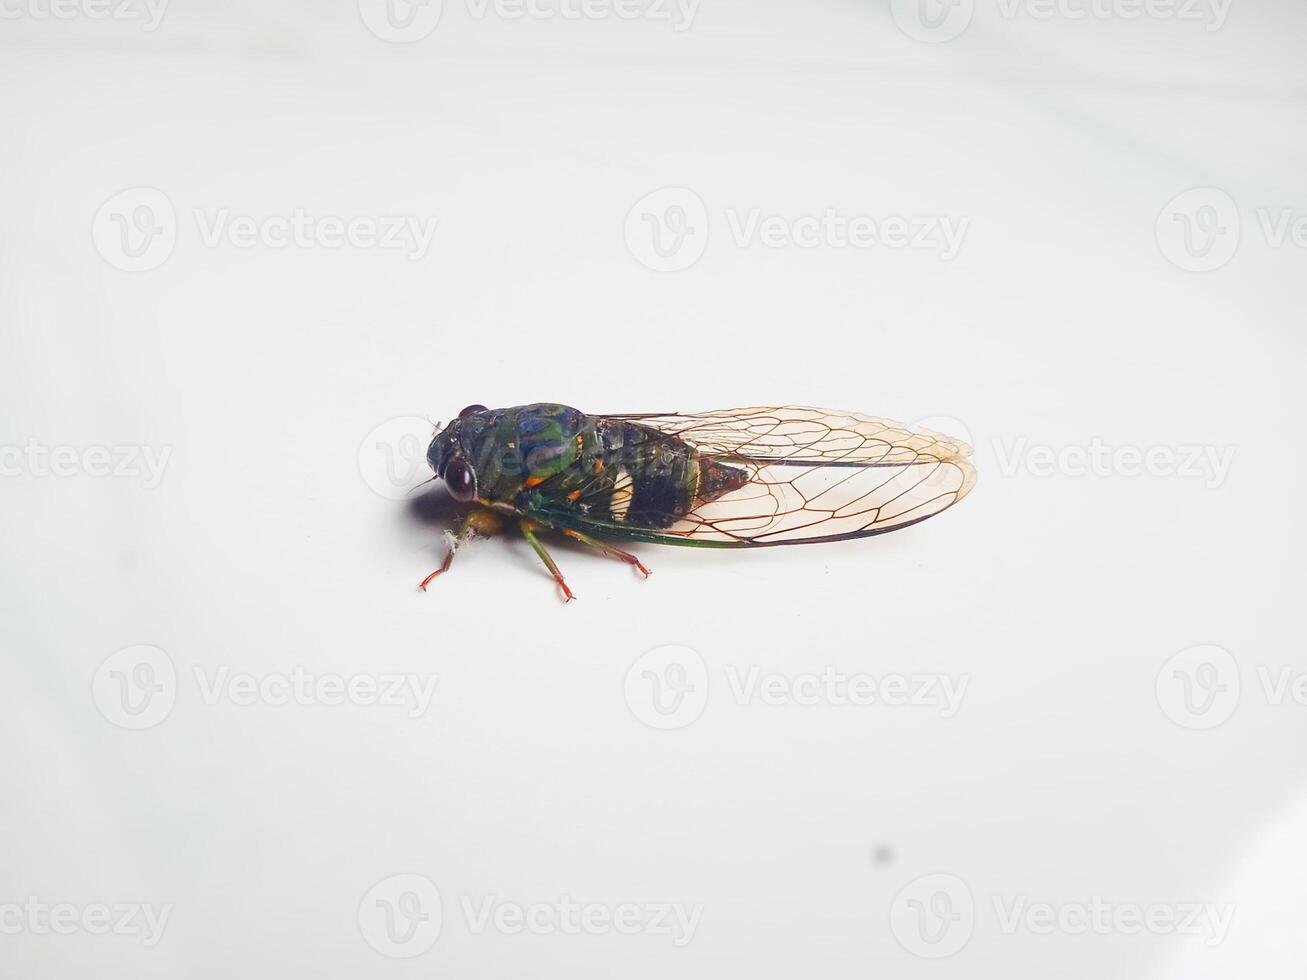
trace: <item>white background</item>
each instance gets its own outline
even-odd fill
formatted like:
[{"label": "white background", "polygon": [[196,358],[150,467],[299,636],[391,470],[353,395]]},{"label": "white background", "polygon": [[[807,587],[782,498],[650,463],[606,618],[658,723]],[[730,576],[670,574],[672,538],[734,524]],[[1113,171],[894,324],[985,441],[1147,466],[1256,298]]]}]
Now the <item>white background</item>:
[{"label": "white background", "polygon": [[[428,37],[383,42],[353,4],[173,2],[154,31],[139,20],[47,19],[36,0],[10,0],[0,23],[2,443],[0,793],[0,976],[771,977],[1279,977],[1300,968],[1304,708],[1272,690],[1283,669],[1307,670],[1302,638],[1303,247],[1267,238],[1258,213],[1305,215],[1307,10],[1289,0],[1234,0],[1218,29],[1206,2],[1187,20],[1067,1],[1049,17],[984,0],[956,39],[911,38],[913,4],[867,0],[703,0],[688,28],[650,19],[510,17],[452,0]],[[426,496],[392,499],[426,477],[414,466],[382,480],[386,440],[478,401],[492,406],[555,399],[594,413],[799,402],[937,423],[977,444],[978,489],[945,516],[868,542],[734,554],[640,547],[653,579],[560,544],[554,550],[580,600],[566,607],[524,543],[509,536],[470,547],[427,595],[413,587],[444,553]],[[763,214],[967,219],[962,250],[739,245],[730,217]],[[661,935],[476,932],[463,907],[495,903],[702,904],[692,941]],[[301,209],[314,216],[438,219],[429,251],[205,243],[218,212],[261,220]],[[830,667],[846,675],[944,675],[968,685],[955,715],[928,705],[741,702],[730,683],[755,669],[792,679]],[[316,676],[437,675],[430,708],[205,700],[214,677],[286,675],[298,667]],[[1015,903],[1079,906],[1096,898],[1120,906],[1233,905],[1226,938],[1003,927]],[[650,239],[623,234],[628,212],[652,190],[687,187],[706,207],[706,252],[681,272],[647,269]],[[169,906],[160,942],[135,934],[49,933],[17,904]],[[1227,473],[1089,471],[1039,453],[1104,446],[1235,454]],[[105,659],[139,643],[158,647],[177,678],[156,725],[128,731],[113,706],[133,663]],[[161,479],[42,470],[30,447],[145,447],[170,454]],[[115,221],[135,215],[134,187],[161,191],[175,230],[138,272],[114,267]],[[676,644],[697,688],[675,730],[653,728],[647,652]],[[432,925],[432,894],[392,875],[423,876],[440,896],[441,932],[382,954],[376,915],[412,890]],[[937,894],[974,919],[947,937],[956,954],[934,962],[909,900]],[[1172,199],[1194,187],[1187,218],[1239,245],[1227,263],[1177,251]],[[1186,682],[1210,711],[1185,709]]]}]

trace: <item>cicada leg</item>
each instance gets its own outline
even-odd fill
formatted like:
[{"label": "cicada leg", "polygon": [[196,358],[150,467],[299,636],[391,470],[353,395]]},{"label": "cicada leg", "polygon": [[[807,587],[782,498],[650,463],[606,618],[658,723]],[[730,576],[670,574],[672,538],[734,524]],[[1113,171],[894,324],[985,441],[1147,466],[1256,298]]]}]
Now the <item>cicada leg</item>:
[{"label": "cicada leg", "polygon": [[607,557],[614,558],[634,567],[646,580],[651,574],[650,570],[634,555],[607,543],[575,530],[566,529],[562,532],[567,536],[598,550]]},{"label": "cicada leg", "polygon": [[450,546],[445,558],[440,566],[419,583],[419,589],[425,592],[429,584],[439,576],[447,572],[451,566],[454,555],[461,541],[460,537],[453,537],[450,542]]},{"label": "cicada leg", "polygon": [[456,552],[466,539],[474,533],[487,538],[502,528],[502,519],[492,511],[481,509],[470,511],[460,522],[456,531],[448,536],[449,549],[441,566],[431,573],[419,584],[419,588],[424,592],[432,581],[449,570]]},{"label": "cicada leg", "polygon": [[523,519],[520,524],[523,535],[550,572],[557,584],[564,594],[566,603],[572,601],[575,597],[566,583],[558,567],[542,543],[534,533],[537,525]]}]

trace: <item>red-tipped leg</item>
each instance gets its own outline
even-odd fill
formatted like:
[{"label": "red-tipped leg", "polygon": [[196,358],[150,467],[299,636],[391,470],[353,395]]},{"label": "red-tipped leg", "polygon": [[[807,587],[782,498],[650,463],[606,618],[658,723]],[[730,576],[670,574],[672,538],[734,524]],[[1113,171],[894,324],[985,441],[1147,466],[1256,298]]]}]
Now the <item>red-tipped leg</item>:
[{"label": "red-tipped leg", "polygon": [[568,603],[576,598],[563,578],[556,574],[555,580],[564,596],[564,602]]},{"label": "red-tipped leg", "polygon": [[565,535],[598,550],[603,554],[632,566],[646,579],[650,576],[651,572],[636,556],[614,546],[574,530],[563,530]]},{"label": "red-tipped leg", "polygon": [[419,585],[419,589],[425,592],[428,586],[434,579],[448,571],[451,566],[455,551],[455,548],[451,547],[440,567],[428,575]]},{"label": "red-tipped leg", "polygon": [[569,602],[576,598],[566,583],[558,567],[543,545],[534,533],[535,526],[523,520],[521,526],[523,535],[550,572],[565,598],[564,602]]}]

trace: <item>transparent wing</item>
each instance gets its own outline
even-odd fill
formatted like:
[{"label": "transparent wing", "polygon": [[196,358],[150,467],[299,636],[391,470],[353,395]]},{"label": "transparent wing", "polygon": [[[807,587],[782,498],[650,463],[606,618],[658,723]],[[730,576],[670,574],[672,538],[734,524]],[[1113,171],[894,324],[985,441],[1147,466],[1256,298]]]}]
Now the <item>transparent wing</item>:
[{"label": "transparent wing", "polygon": [[634,527],[617,521],[590,518],[576,508],[556,504],[541,516],[557,525],[599,534],[666,543],[722,547],[794,544],[862,537],[904,527],[939,513],[965,496],[975,484],[975,471],[968,459],[972,449],[961,441],[926,430],[915,430],[894,421],[849,412],[792,406],[733,409],[691,414],[613,416],[651,429],[650,440],[681,439],[725,464],[745,468],[749,480],[742,486],[683,515],[667,515],[668,527]]},{"label": "transparent wing", "polygon": [[642,414],[608,416],[627,420],[681,438],[707,453],[735,455],[751,459],[854,465],[909,465],[929,460],[946,461],[967,458],[972,448],[961,441],[927,430],[915,430],[892,420],[850,412],[797,406],[780,407],[756,407],[684,414]]}]

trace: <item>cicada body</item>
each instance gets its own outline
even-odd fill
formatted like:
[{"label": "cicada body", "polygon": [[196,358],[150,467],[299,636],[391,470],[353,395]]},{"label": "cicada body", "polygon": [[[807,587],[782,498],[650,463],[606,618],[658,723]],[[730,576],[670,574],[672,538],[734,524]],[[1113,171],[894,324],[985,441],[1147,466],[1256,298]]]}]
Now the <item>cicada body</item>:
[{"label": "cicada body", "polygon": [[[542,528],[560,531],[647,571],[635,557],[603,542],[617,539],[705,547],[751,547],[822,542],[862,537],[904,527],[937,514],[965,496],[976,482],[968,445],[943,435],[860,414],[799,407],[760,407],[691,414],[588,415],[565,405],[546,403],[492,410],[472,405],[432,440],[427,460],[455,499],[514,516],[569,598],[570,592],[534,532]],[[474,518],[461,527],[454,546],[477,526]]]}]

